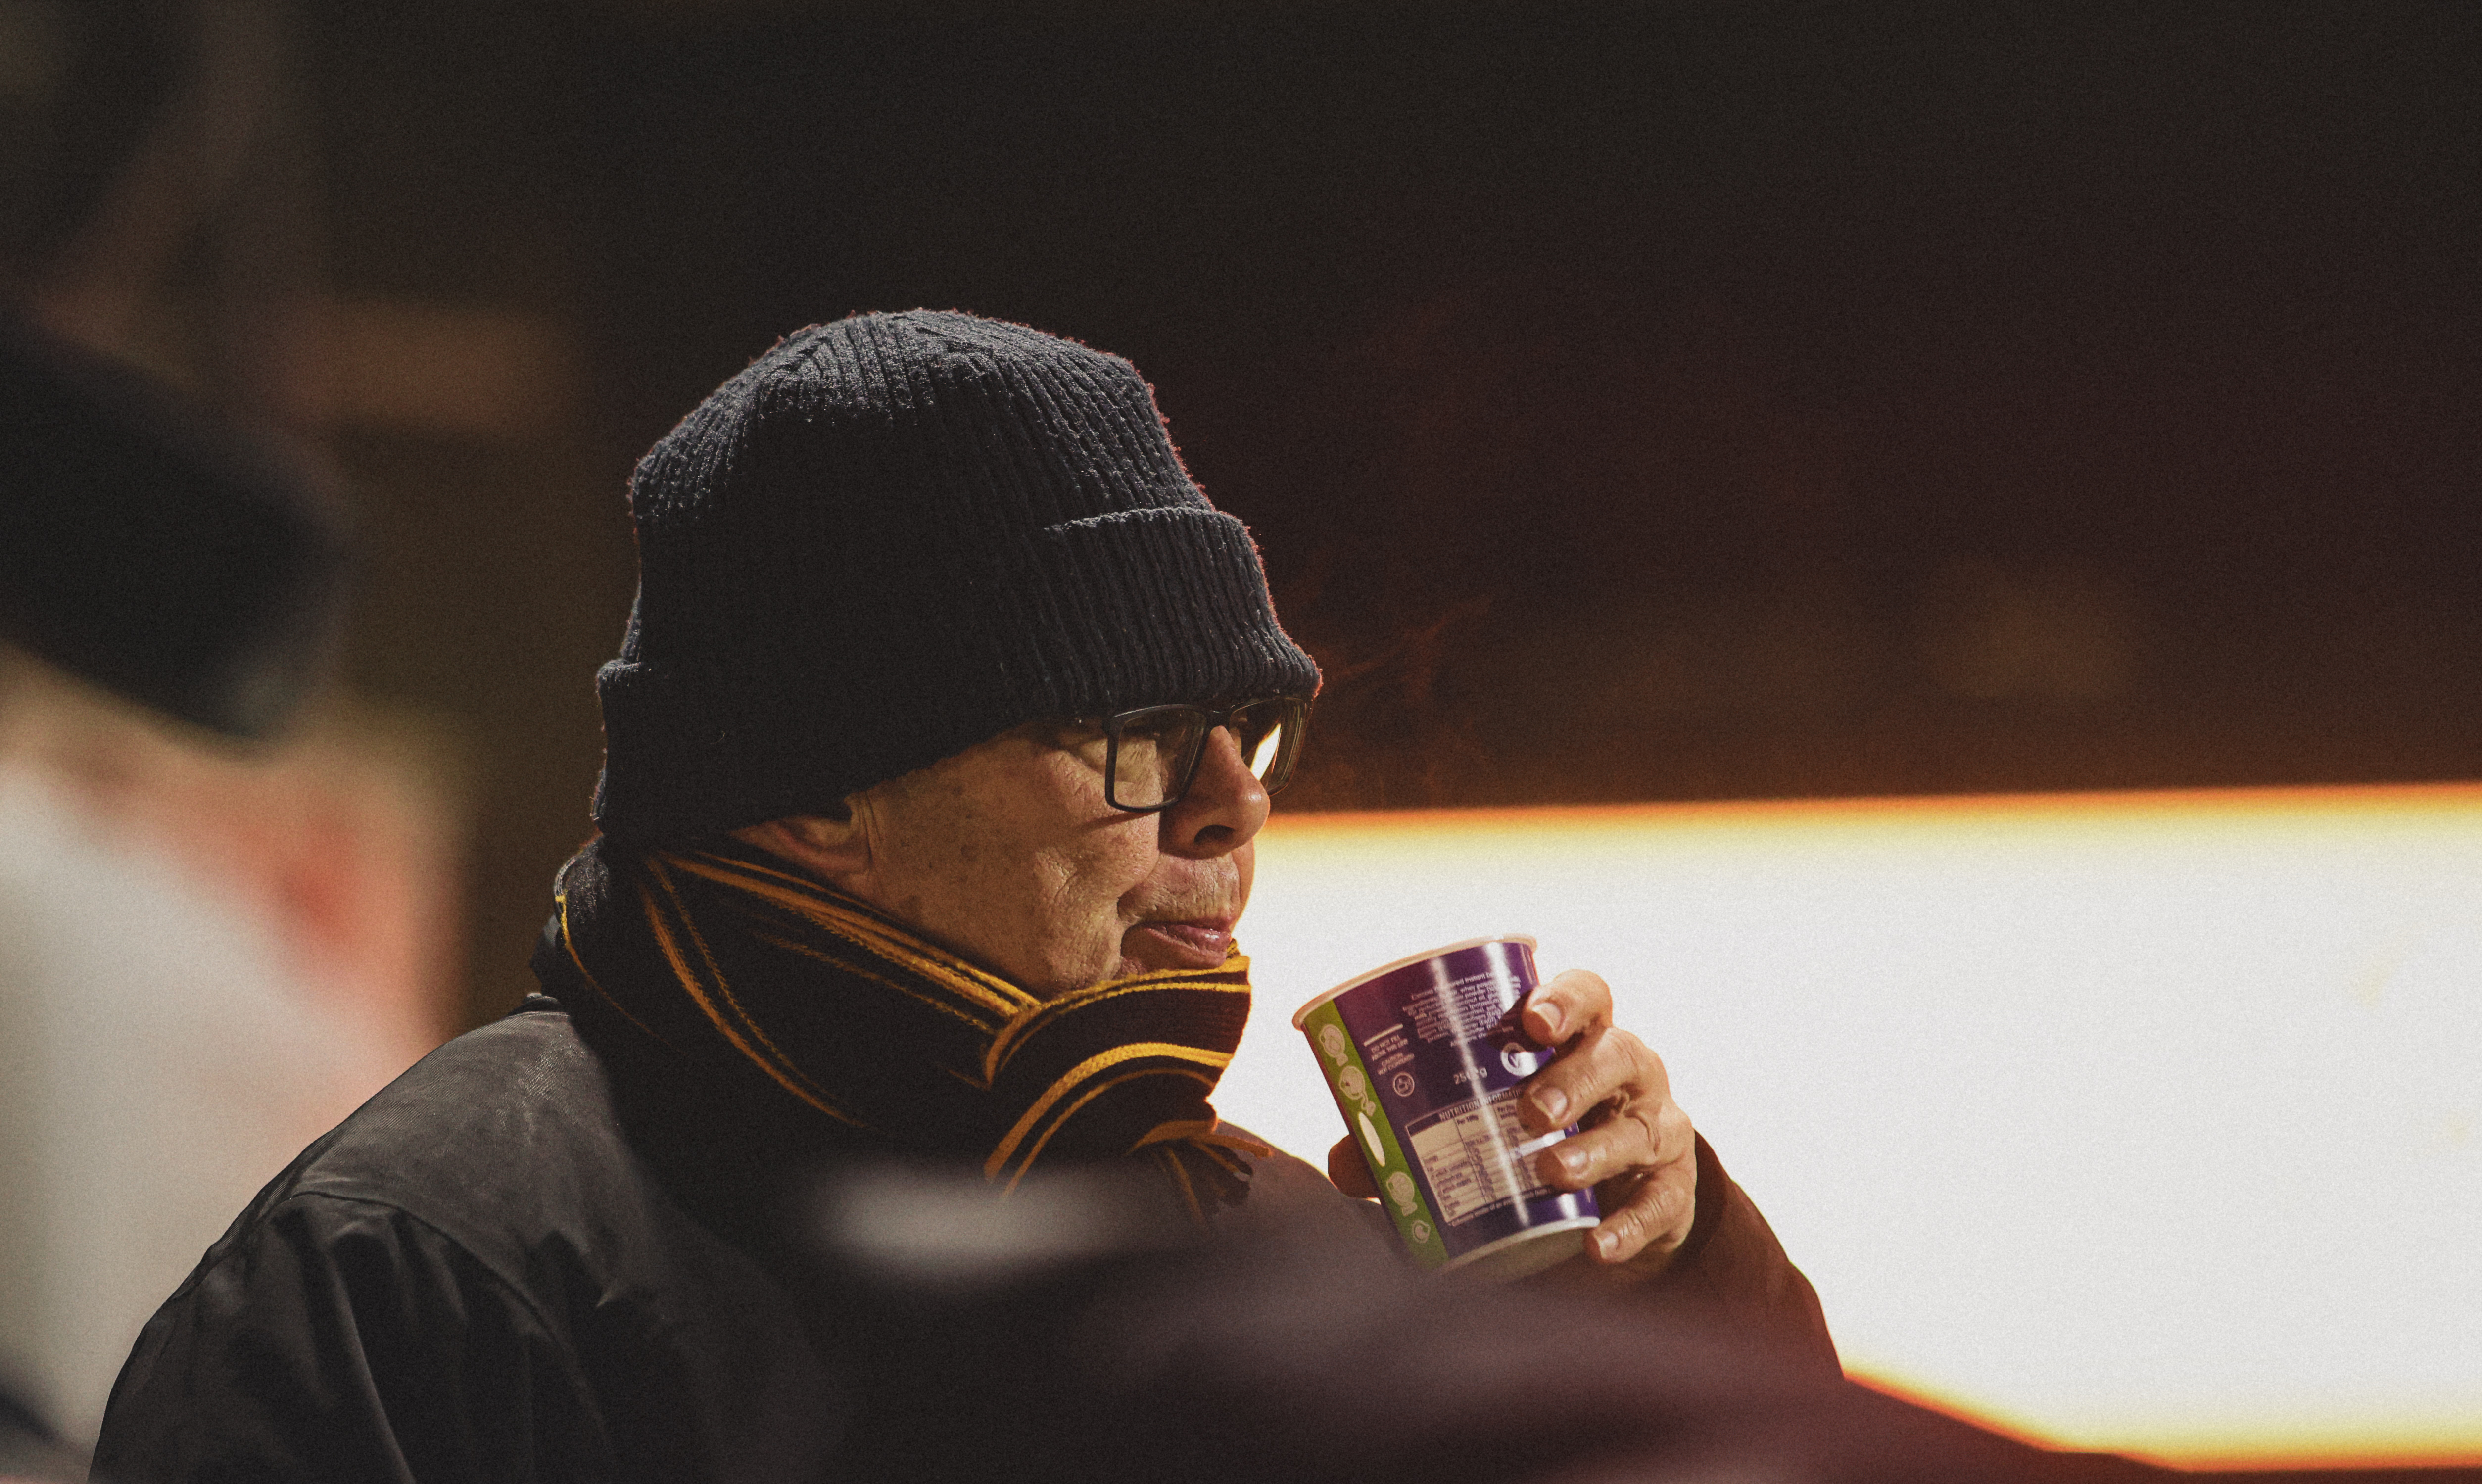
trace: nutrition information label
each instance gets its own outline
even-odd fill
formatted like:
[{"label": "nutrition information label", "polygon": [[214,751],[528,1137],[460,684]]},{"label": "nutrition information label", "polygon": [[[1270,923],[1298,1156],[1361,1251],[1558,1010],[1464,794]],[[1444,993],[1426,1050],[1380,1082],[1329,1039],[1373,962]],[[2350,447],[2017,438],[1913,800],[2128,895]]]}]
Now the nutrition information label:
[{"label": "nutrition information label", "polygon": [[1549,1188],[1532,1175],[1528,1161],[1513,1154],[1514,1146],[1525,1140],[1513,1104],[1519,1089],[1511,1087],[1485,1099],[1470,1100],[1436,1113],[1411,1126],[1409,1144],[1423,1171],[1444,1220],[1453,1226],[1517,1200],[1545,1193]]}]

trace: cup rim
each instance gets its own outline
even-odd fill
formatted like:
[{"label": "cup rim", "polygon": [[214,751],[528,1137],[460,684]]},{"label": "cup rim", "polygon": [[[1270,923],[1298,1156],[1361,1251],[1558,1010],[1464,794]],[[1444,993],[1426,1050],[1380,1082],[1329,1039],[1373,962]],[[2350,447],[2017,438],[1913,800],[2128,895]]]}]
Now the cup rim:
[{"label": "cup rim", "polygon": [[1497,942],[1520,942],[1531,950],[1539,949],[1539,941],[1533,935],[1512,933],[1488,935],[1457,941],[1444,945],[1407,955],[1357,975],[1312,997],[1293,1014],[1290,1021],[1296,1030],[1302,1029],[1307,1017],[1321,1006],[1366,983],[1412,965],[1453,952]]}]

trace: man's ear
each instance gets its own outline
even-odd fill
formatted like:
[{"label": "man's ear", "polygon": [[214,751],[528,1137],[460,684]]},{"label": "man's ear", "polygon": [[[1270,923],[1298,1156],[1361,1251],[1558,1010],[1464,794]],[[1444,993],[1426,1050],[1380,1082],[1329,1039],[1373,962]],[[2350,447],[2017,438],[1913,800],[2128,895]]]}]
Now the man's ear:
[{"label": "man's ear", "polygon": [[731,832],[735,837],[790,861],[810,875],[831,885],[865,870],[872,864],[872,852],[858,810],[848,809],[842,818],[818,815],[786,816]]}]

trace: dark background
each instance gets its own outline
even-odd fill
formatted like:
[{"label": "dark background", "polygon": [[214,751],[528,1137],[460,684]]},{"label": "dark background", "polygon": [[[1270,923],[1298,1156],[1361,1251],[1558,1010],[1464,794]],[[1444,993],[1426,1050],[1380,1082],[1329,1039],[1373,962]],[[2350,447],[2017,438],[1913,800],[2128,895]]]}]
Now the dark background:
[{"label": "dark background", "polygon": [[[1196,476],[1256,532],[1284,618],[1329,672],[1309,761],[1286,807],[1307,808],[2462,779],[2482,776],[2482,613],[2469,596],[2482,545],[2482,8],[2462,4],[1068,4],[322,3],[261,6],[285,121],[257,155],[269,207],[219,207],[225,244],[173,257],[131,352],[327,449],[361,508],[368,554],[347,683],[447,737],[470,816],[472,1015],[514,999],[551,869],[584,834],[597,748],[591,673],[616,648],[632,577],[622,490],[634,455],[779,333],[857,309],[951,305],[1032,323],[1128,356],[1150,377]],[[106,183],[190,66],[188,6],[5,2],[61,60],[8,116],[9,263],[21,287],[55,281]],[[383,388],[319,413],[251,387],[253,303],[308,287],[326,303],[395,305],[306,376],[367,387],[384,367],[467,388],[465,405]],[[421,341],[429,310],[512,331],[492,382],[477,340]],[[292,264],[272,289],[231,262]]]}]

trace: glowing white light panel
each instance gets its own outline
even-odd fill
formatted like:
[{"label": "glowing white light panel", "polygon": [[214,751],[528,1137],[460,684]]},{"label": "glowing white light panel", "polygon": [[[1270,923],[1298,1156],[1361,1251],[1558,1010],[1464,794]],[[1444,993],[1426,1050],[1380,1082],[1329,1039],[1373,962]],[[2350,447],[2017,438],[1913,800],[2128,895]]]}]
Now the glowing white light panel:
[{"label": "glowing white light panel", "polygon": [[1261,838],[1256,893],[1242,934],[1258,992],[1252,1028],[1216,1101],[1226,1115],[1317,1162],[1343,1128],[1288,1015],[1308,996],[1383,960],[1493,931],[1538,935],[1545,972],[1590,967],[1613,982],[1624,1022],[1663,1052],[1677,1095],[1818,1288],[1848,1367],[2064,1445],[2132,1450],[2171,1459],[2482,1459],[2482,787],[1281,817]]}]

